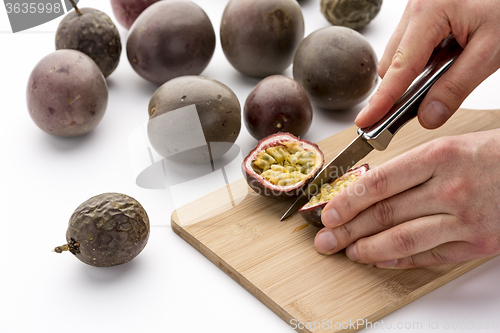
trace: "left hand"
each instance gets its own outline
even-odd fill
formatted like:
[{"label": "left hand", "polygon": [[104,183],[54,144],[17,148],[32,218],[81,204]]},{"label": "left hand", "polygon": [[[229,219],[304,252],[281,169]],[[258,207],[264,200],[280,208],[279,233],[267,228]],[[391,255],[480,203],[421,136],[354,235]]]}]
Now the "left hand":
[{"label": "left hand", "polygon": [[325,226],[315,237],[315,248],[322,254],[333,254],[347,247],[346,254],[351,260],[361,263],[374,263],[381,268],[411,268],[453,263],[500,254],[500,129],[452,137],[441,138],[416,148],[378,167],[373,168],[358,179],[355,184],[363,186],[364,191],[343,191],[330,200],[322,213],[322,221]]}]

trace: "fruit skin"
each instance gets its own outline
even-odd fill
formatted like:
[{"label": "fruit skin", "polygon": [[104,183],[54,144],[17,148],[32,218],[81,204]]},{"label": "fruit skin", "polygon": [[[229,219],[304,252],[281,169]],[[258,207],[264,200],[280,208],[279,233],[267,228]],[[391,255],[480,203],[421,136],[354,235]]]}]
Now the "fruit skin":
[{"label": "fruit skin", "polygon": [[292,62],[294,53],[304,36],[304,21],[301,8],[296,1],[284,0],[230,0],[225,9],[222,18],[220,31],[221,43],[225,56],[235,69],[246,75],[254,77],[265,77],[270,75],[282,73]]},{"label": "fruit skin", "polygon": [[56,50],[65,49],[73,49],[78,50],[86,54],[93,59],[101,70],[105,77],[109,76],[116,68],[119,62],[122,48],[120,36],[116,27],[108,15],[101,11],[91,8],[80,8],[82,15],[78,15],[76,11],[71,11],[63,18],[58,27],[55,39]]},{"label": "fruit skin", "polygon": [[349,28],[344,27],[332,26],[315,31],[303,40],[298,49],[294,59],[293,70],[293,76],[306,90],[313,105],[330,110],[338,110],[350,108],[360,103],[367,98],[376,86],[378,80],[377,67],[378,62],[375,52],[367,40],[359,33]]},{"label": "fruit skin", "polygon": [[72,50],[58,50],[44,57],[35,67],[32,71],[27,84],[27,105],[30,116],[38,127],[47,133],[61,137],[69,137],[78,136],[89,132],[96,127],[103,117],[106,110],[108,99],[108,90],[104,76],[93,60],[80,51]]},{"label": "fruit skin", "polygon": [[[305,205],[299,209],[299,213],[303,219],[307,221],[310,224],[316,227],[321,228],[325,227],[321,221],[322,212],[328,201],[325,201],[312,206]],[[353,173],[357,173],[359,177],[360,176],[368,171],[370,168],[368,164],[364,164],[360,166],[352,169],[351,169],[339,178],[340,180]]]},{"label": "fruit skin", "polygon": [[111,0],[111,4],[114,16],[121,25],[127,29],[131,29],[130,28],[140,14],[148,7],[159,0]]},{"label": "fruit skin", "polygon": [[367,25],[379,12],[383,1],[381,0],[321,0],[321,12],[330,23],[334,25],[343,26],[353,29],[360,29]]},{"label": "fruit skin", "polygon": [[70,251],[81,261],[92,266],[101,267],[115,266],[129,261],[136,257],[145,247],[149,238],[150,226],[147,214],[141,204],[133,198],[124,194],[116,193],[104,193],[86,200],[75,210],[70,219],[66,237]]},{"label": "fruit skin", "polygon": [[299,137],[304,136],[309,129],[312,122],[313,112],[311,104],[306,92],[298,82],[282,75],[275,75],[266,78],[257,84],[248,96],[244,108],[243,116],[246,127],[251,135],[258,140],[278,132],[287,132]]},{"label": "fruit skin", "polygon": [[[318,146],[314,143],[300,139],[289,133],[284,133],[278,132],[260,140],[256,146],[247,156],[242,163],[241,168],[245,179],[250,187],[257,193],[264,196],[279,199],[285,199],[294,198],[302,194],[301,190],[308,184],[321,169],[324,163],[324,155]],[[260,176],[252,169],[251,164],[259,152],[272,146],[280,145],[281,143],[286,141],[299,142],[310,150],[314,150],[317,154],[317,161],[315,167],[315,171],[310,174],[308,178],[303,181],[292,186],[283,187],[275,185]]]},{"label": "fruit skin", "polygon": [[207,67],[214,53],[216,42],[215,32],[209,18],[203,10],[193,2],[184,0],[170,0],[156,2],[144,10],[130,29],[126,47],[128,59],[133,69],[143,78],[159,85],[163,84],[173,78],[186,75],[198,75]]},{"label": "fruit skin", "polygon": [[[150,101],[148,109],[150,116],[147,129],[149,141],[155,150],[162,156],[171,160],[187,163],[206,163],[211,161],[207,148],[206,142],[210,143],[212,160],[218,159],[230,149],[240,133],[241,125],[241,108],[238,98],[230,88],[215,80],[198,76],[183,76],[171,80],[164,84],[155,92]],[[187,121],[186,110],[181,108],[196,105],[197,114],[195,121]],[[205,145],[201,147],[197,144],[191,145],[191,140],[200,129],[200,124],[204,136],[203,141]]]}]

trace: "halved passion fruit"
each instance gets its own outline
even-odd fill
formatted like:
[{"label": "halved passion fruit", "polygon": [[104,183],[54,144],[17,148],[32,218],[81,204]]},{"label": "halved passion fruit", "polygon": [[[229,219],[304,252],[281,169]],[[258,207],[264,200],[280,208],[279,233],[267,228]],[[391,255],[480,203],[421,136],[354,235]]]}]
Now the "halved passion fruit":
[{"label": "halved passion fruit", "polygon": [[262,195],[270,197],[281,198],[290,198],[298,196],[301,192],[300,190],[310,181],[323,166],[324,158],[323,154],[317,145],[306,140],[302,140],[291,134],[287,133],[276,133],[262,139],[244,160],[242,166],[242,170],[249,185],[253,190]]},{"label": "halved passion fruit", "polygon": [[321,188],[319,193],[311,198],[309,202],[302,207],[299,211],[300,215],[310,224],[319,228],[323,228],[324,226],[321,221],[321,216],[323,209],[332,198],[344,189],[353,183],[363,174],[370,169],[369,164],[364,164],[360,166],[350,170],[346,173],[331,183],[324,184]]}]

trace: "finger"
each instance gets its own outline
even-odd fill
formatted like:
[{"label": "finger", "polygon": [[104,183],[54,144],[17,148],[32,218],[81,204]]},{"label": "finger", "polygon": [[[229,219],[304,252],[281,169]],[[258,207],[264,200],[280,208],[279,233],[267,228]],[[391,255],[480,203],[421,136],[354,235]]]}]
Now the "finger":
[{"label": "finger", "polygon": [[453,242],[443,244],[437,247],[421,253],[408,257],[399,259],[395,261],[376,263],[376,266],[380,268],[405,269],[424,267],[434,266],[446,264],[455,263],[481,258],[484,255],[479,254],[474,247],[474,246],[469,243],[461,241]]},{"label": "finger", "polygon": [[383,78],[388,69],[404,34],[407,28],[411,15],[411,9],[410,2],[408,2],[405,9],[401,19],[399,23],[391,37],[386,47],[383,55],[378,65],[378,73],[381,78]]},{"label": "finger", "polygon": [[[413,81],[423,70],[434,49],[450,33],[450,29],[447,19],[440,16],[440,12],[429,12],[412,8],[412,17],[391,62],[391,63],[378,89],[370,99],[369,103],[360,113],[355,121],[356,125],[361,128],[365,128],[380,120],[402,95]],[[431,26],[423,25],[428,22],[432,22]]]},{"label": "finger", "polygon": [[[434,186],[432,180],[421,185],[376,203],[356,216],[350,221],[335,228],[324,228],[315,236],[315,244],[317,251],[323,254],[333,254],[345,248],[361,238],[370,236],[381,232],[404,222],[416,219],[423,216],[443,213],[443,205],[436,199],[439,189]],[[426,205],[417,204],[416,203],[426,202]]]},{"label": "finger", "polygon": [[462,53],[450,68],[433,86],[429,91],[421,104],[419,112],[419,120],[422,126],[429,129],[433,129],[441,126],[447,121],[460,106],[468,95],[483,81],[490,75],[498,69],[500,62],[497,57],[492,56],[492,50],[499,48],[492,43],[490,39],[482,38],[475,38],[471,40]]},{"label": "finger", "polygon": [[457,218],[452,215],[446,214],[440,214],[420,218],[400,224],[392,228],[372,236],[360,239],[346,249],[346,254],[351,260],[363,263],[379,263],[408,257],[431,249],[445,243],[460,240],[459,229],[457,227]]},{"label": "finger", "polygon": [[356,182],[339,193],[330,200],[325,207],[322,213],[322,222],[327,227],[332,228],[345,223],[353,219],[358,214],[374,204],[425,182],[431,178],[436,167],[436,162],[429,153],[431,152],[428,145],[422,145],[379,166],[373,168],[361,176]]}]

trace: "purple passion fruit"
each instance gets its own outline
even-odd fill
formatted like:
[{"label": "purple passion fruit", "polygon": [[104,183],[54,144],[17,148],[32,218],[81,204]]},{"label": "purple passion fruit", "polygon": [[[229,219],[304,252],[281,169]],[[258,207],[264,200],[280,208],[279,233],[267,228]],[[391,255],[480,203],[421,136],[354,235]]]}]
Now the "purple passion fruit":
[{"label": "purple passion fruit", "polygon": [[158,1],[144,10],[132,26],[129,33],[126,47],[128,59],[132,67],[140,76],[149,81],[160,85],[176,77],[187,75],[199,75],[208,65],[214,53],[216,42],[216,37],[211,21],[203,9],[193,2],[185,0]]},{"label": "purple passion fruit", "polygon": [[320,228],[324,227],[321,221],[321,216],[323,209],[330,200],[341,191],[353,183],[362,175],[370,169],[369,164],[365,164],[353,169],[352,169],[331,183],[324,184],[321,188],[319,193],[311,198],[309,202],[302,207],[299,211],[300,215],[310,224],[316,227]]},{"label": "purple passion fruit", "polygon": [[58,50],[41,59],[32,71],[27,84],[27,105],[30,116],[37,126],[49,134],[61,137],[72,137],[82,135],[89,132],[96,127],[103,117],[107,107],[108,97],[108,91],[106,81],[100,69],[90,57],[77,50]]},{"label": "purple passion fruit", "polygon": [[136,257],[144,248],[148,240],[150,229],[149,219],[142,205],[130,196],[117,193],[105,193],[93,197],[84,202],[75,210],[70,219],[66,235],[68,244],[54,248],[54,252],[70,251],[77,258],[87,264],[98,267],[104,267],[118,265],[129,261]]},{"label": "purple passion fruit", "polygon": [[242,170],[249,186],[257,193],[267,197],[284,198],[290,198],[295,197],[301,194],[301,190],[316,174],[322,167],[324,162],[324,158],[323,154],[317,145],[308,141],[300,139],[289,133],[277,133],[260,140],[256,147],[244,160],[242,166]]},{"label": "purple passion fruit", "polygon": [[249,132],[255,139],[259,140],[272,134],[279,132],[287,132],[299,137],[304,136],[309,129],[312,122],[313,110],[309,99],[306,92],[298,82],[282,75],[275,75],[266,78],[257,84],[247,98],[244,108],[243,117],[247,128]]},{"label": "purple passion fruit", "polygon": [[230,150],[239,135],[241,127],[241,108],[238,98],[230,88],[218,81],[198,76],[183,76],[171,80],[159,87],[152,97],[149,103],[149,119],[147,127],[147,132],[150,143],[156,152],[167,159],[183,163],[209,163],[221,157]]},{"label": "purple passion fruit", "polygon": [[350,108],[364,101],[374,89],[378,81],[377,66],[377,57],[374,50],[364,36],[356,31],[346,27],[332,26],[315,31],[302,41],[295,55],[293,67],[293,76],[306,90],[313,105],[328,110],[340,110]]},{"label": "purple passion fruit", "polygon": [[114,15],[117,20],[121,25],[127,29],[131,29],[130,28],[140,14],[148,7],[159,0],[111,0],[111,4]]},{"label": "purple passion fruit", "polygon": [[296,1],[286,0],[230,0],[223,13],[220,30],[221,43],[224,54],[234,68],[245,75],[253,77],[265,77],[270,75],[282,73],[292,62],[294,53],[304,36],[304,21],[301,7]]},{"label": "purple passion fruit", "polygon": [[55,42],[56,50],[63,49],[74,49],[83,52],[93,59],[106,78],[117,68],[120,58],[122,47],[120,36],[116,27],[107,14],[96,9],[90,8],[86,8],[78,9],[75,4],[75,10],[68,13],[62,20],[59,25],[56,33]]}]

